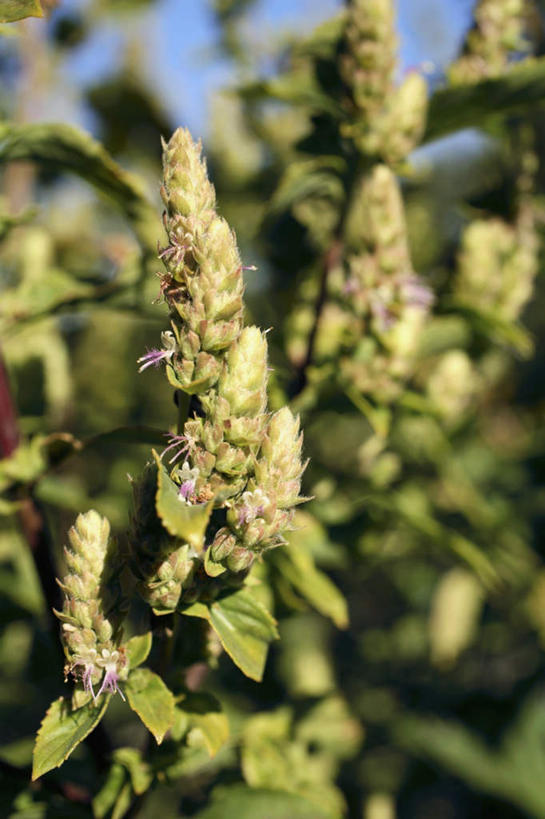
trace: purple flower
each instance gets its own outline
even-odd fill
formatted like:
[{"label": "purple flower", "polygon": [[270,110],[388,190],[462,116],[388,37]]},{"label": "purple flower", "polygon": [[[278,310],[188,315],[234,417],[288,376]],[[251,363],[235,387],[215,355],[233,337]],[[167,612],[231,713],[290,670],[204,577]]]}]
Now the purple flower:
[{"label": "purple flower", "polygon": [[140,357],[137,361],[140,365],[139,372],[143,372],[147,368],[151,366],[158,366],[163,360],[167,361],[170,360],[176,351],[176,340],[172,331],[166,331],[161,334],[163,349],[153,349],[148,351],[144,356]]},{"label": "purple flower", "polygon": [[370,300],[370,307],[372,315],[379,324],[380,330],[384,332],[392,328],[396,321],[394,314],[388,308],[380,296],[373,294]]},{"label": "purple flower", "polygon": [[195,494],[196,481],[199,475],[199,471],[198,468],[191,468],[188,461],[185,461],[180,469],[177,476],[181,481],[179,492],[179,498],[184,502],[190,504],[192,503],[192,498]]},{"label": "purple flower", "polygon": [[244,503],[238,510],[238,522],[239,526],[250,523],[258,517],[263,517],[266,509],[270,502],[269,499],[262,490],[258,486],[253,492],[249,491],[244,492],[242,496]]},{"label": "purple flower", "polygon": [[92,682],[92,676],[95,669],[94,664],[86,664],[84,667],[83,680],[84,690],[92,695],[94,701],[96,699]]},{"label": "purple flower", "polygon": [[422,308],[424,310],[428,310],[433,302],[434,298],[432,291],[428,288],[418,276],[414,275],[408,275],[401,280],[400,285],[402,294],[408,305]]},{"label": "purple flower", "polygon": [[97,659],[97,664],[105,669],[105,671],[101,686],[95,698],[95,700],[103,693],[107,692],[112,694],[119,693],[123,701],[126,699],[118,685],[119,680],[118,667],[120,656],[118,650],[110,651],[104,648],[101,653],[101,657]]},{"label": "purple flower", "polygon": [[178,447],[180,447],[179,451],[171,458],[169,459],[169,463],[172,464],[180,457],[193,449],[196,443],[194,439],[184,434],[180,435],[176,434],[168,434],[167,438],[168,442],[168,446],[162,451],[161,458],[168,452]]}]

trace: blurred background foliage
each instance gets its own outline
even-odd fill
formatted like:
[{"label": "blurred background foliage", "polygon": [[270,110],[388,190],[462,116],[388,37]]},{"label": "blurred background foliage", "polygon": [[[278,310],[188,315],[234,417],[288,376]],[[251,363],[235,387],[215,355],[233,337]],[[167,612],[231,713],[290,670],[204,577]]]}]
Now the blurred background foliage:
[{"label": "blurred background foliage", "polygon": [[[300,3],[298,29],[286,27],[282,3],[249,0],[199,0],[199,11],[185,17],[161,0],[60,1],[42,19],[3,25],[0,34],[0,335],[16,418],[2,396],[0,482],[0,679],[2,815],[19,818],[88,816],[319,817],[409,818],[545,817],[545,574],[542,526],[545,510],[545,429],[543,284],[545,59],[541,4],[481,0],[476,11],[470,0],[398,0],[401,65],[380,68],[376,134],[355,119],[347,79],[345,13],[337,3]],[[144,764],[126,751],[143,745],[121,702],[110,708],[100,751],[81,747],[60,771],[27,785],[33,737],[45,708],[61,689],[61,660],[46,601],[56,594],[38,579],[61,562],[61,545],[76,513],[91,507],[108,516],[121,537],[128,526],[131,489],[127,476],[141,472],[152,439],[167,431],[176,414],[160,373],[136,374],[136,360],[164,328],[155,252],[160,233],[160,138],[185,123],[202,130],[221,212],[235,228],[245,261],[251,320],[271,330],[272,404],[288,401],[302,414],[307,454],[306,493],[313,499],[299,514],[288,550],[273,551],[256,571],[262,596],[279,620],[281,639],[271,651],[263,684],[252,683],[220,655],[206,683],[230,718],[230,738],[212,759],[202,720],[182,753],[173,736]],[[429,109],[413,87],[411,67],[428,81]],[[414,300],[433,292],[431,312],[414,321]],[[146,800],[124,803],[127,786],[136,794],[154,782]],[[208,37],[191,46],[202,13]],[[386,291],[387,322],[372,299]],[[37,541],[28,504],[43,524]],[[389,284],[408,269],[420,279]],[[369,183],[380,164],[384,190]],[[407,284],[425,289],[407,297]]]}]

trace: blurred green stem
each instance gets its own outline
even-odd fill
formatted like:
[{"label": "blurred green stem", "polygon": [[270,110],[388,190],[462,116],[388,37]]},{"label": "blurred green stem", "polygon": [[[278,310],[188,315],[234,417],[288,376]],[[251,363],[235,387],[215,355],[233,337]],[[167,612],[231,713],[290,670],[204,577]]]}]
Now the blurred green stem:
[{"label": "blurred green stem", "polygon": [[312,365],[314,357],[316,340],[323,311],[327,301],[329,275],[342,261],[345,248],[345,233],[349,215],[362,179],[370,168],[369,161],[366,157],[359,156],[355,161],[357,165],[353,172],[346,177],[345,184],[345,199],[331,243],[323,257],[319,289],[314,309],[314,321],[309,335],[306,354],[298,368],[290,392],[292,400],[296,397],[305,389],[308,379],[308,369]]}]

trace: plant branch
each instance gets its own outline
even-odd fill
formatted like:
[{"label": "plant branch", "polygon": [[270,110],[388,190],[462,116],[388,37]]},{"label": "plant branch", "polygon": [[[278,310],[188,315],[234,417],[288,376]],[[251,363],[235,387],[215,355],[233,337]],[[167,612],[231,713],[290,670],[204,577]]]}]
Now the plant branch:
[{"label": "plant branch", "polygon": [[369,168],[369,160],[361,155],[356,161],[358,166],[346,181],[346,193],[344,203],[332,241],[323,258],[319,289],[314,308],[314,321],[308,339],[306,354],[303,360],[297,367],[290,391],[290,396],[293,400],[304,390],[308,382],[308,370],[314,361],[316,341],[324,308],[327,302],[328,286],[329,275],[342,261],[345,248],[345,232],[348,219],[355,197],[359,189],[361,180]]},{"label": "plant branch", "polygon": [[[53,557],[53,543],[44,511],[33,495],[31,490],[28,486],[20,498],[19,522],[33,559],[46,605],[48,620],[48,629],[52,638],[52,643],[56,648],[60,671],[64,662],[64,658],[60,642],[58,638],[59,623],[52,609],[62,609],[62,595],[55,579],[56,573]],[[17,421],[17,415],[4,362],[0,353],[0,457],[9,457],[17,447],[20,439]],[[103,770],[112,745],[103,727],[100,723],[95,730],[85,741],[91,752],[98,770]]]}]

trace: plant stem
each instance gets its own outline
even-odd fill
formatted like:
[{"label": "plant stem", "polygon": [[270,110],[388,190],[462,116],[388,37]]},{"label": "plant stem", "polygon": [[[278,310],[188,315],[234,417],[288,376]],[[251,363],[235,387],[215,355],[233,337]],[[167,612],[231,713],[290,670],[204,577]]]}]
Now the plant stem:
[{"label": "plant stem", "polygon": [[188,417],[191,398],[189,394],[177,389],[175,396],[175,401],[178,409],[177,428],[177,433],[181,435]]},{"label": "plant stem", "polygon": [[345,248],[345,232],[349,214],[362,179],[369,167],[369,161],[364,157],[359,157],[357,161],[357,168],[347,179],[345,185],[345,199],[331,244],[323,256],[319,289],[314,308],[314,321],[308,339],[306,354],[298,368],[290,390],[290,395],[292,399],[298,396],[306,387],[308,380],[308,370],[314,360],[316,340],[324,308],[327,301],[329,275],[342,261]]},{"label": "plant stem", "polygon": [[326,252],[323,259],[319,290],[314,309],[314,321],[309,335],[306,354],[304,359],[297,369],[297,373],[293,383],[291,394],[292,398],[300,394],[306,386],[308,378],[308,369],[313,361],[315,344],[321,318],[327,299],[327,294],[329,274],[340,262],[342,258],[344,245],[340,238],[336,238]]},{"label": "plant stem", "polygon": [[5,458],[9,457],[16,448],[19,442],[19,433],[17,425],[16,413],[11,394],[8,377],[2,356],[0,350],[0,457]]}]

